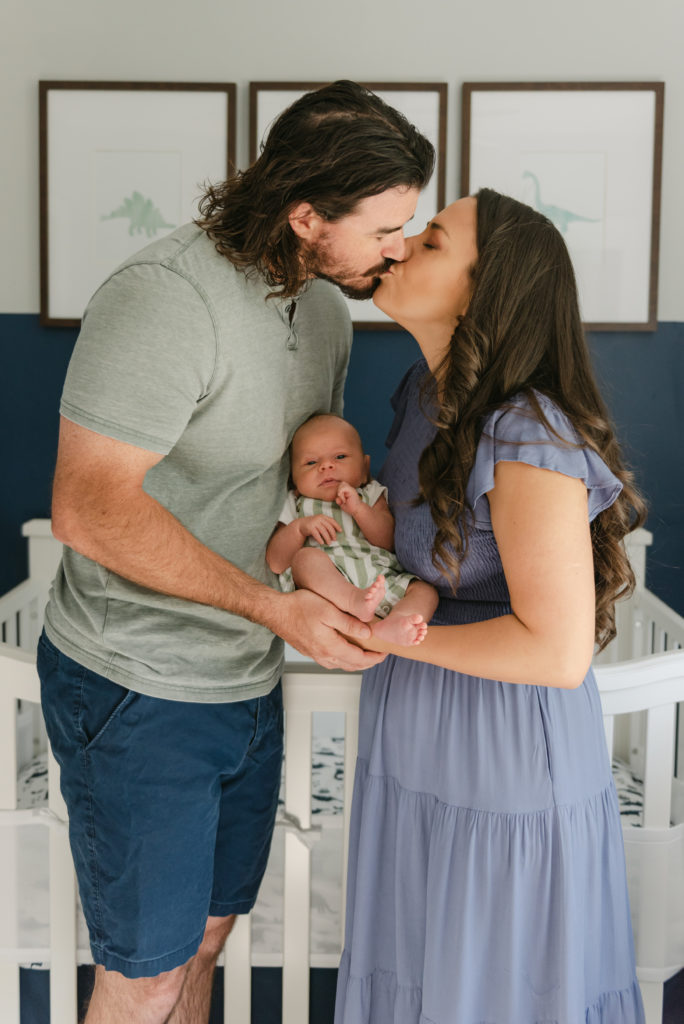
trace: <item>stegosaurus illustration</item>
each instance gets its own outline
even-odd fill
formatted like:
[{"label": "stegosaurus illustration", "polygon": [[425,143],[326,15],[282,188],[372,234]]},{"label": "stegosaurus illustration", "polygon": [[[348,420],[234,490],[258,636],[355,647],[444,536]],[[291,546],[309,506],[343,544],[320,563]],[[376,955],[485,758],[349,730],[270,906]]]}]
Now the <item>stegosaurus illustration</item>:
[{"label": "stegosaurus illustration", "polygon": [[151,199],[144,197],[139,191],[133,191],[132,195],[124,199],[121,205],[109,214],[101,216],[101,220],[106,220],[119,218],[128,219],[129,223],[128,235],[145,232],[148,237],[153,237],[159,230],[175,228],[175,224],[166,223],[163,216]]}]

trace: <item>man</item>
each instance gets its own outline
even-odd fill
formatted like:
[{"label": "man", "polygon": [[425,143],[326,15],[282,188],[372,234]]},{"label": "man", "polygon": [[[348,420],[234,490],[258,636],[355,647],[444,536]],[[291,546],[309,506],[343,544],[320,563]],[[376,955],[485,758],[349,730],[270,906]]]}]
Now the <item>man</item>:
[{"label": "man", "polygon": [[255,165],[207,192],[200,206],[202,219],[149,246],[113,273],[89,304],[65,383],[53,499],[53,531],[66,547],[49,603],[39,653],[44,712],[70,815],[70,836],[97,973],[87,1024],[197,1024],[207,1020],[214,964],[236,915],[251,910],[265,868],[277,801],[282,750],[281,638],[326,666],[360,670],[381,660],[342,639],[340,631],[363,641],[369,628],[312,593],[279,594],[265,563],[265,546],[278,518],[287,485],[288,445],[296,427],[313,412],[340,412],[352,331],[347,310],[331,281],[351,296],[369,296],[381,271],[404,255],[403,229],[433,168],[433,147],[397,112],[354,83],[340,82],[302,97],[277,120]]}]

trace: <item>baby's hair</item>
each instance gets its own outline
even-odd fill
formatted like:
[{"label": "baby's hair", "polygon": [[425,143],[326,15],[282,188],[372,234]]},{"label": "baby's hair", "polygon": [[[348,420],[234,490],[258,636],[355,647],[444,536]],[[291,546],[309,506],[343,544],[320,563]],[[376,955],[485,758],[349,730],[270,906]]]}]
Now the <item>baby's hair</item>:
[{"label": "baby's hair", "polygon": [[296,435],[301,428],[315,419],[332,419],[337,420],[352,429],[358,438],[359,444],[363,447],[359,432],[353,424],[337,414],[325,411],[312,413],[298,425],[294,432],[289,445],[289,451],[291,457],[293,443]]}]

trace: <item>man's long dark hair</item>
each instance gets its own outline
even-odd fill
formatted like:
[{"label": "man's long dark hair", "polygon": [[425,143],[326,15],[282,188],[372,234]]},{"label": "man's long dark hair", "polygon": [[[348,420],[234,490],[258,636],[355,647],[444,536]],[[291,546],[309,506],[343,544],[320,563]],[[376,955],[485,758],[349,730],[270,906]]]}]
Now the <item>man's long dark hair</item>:
[{"label": "man's long dark hair", "polygon": [[625,535],[645,520],[645,507],[625,467],[610,418],[595,381],[580,315],[575,278],[567,248],[558,230],[546,217],[517,201],[484,188],[477,195],[477,262],[472,269],[473,291],[469,306],[454,332],[446,356],[428,385],[433,393],[438,378],[440,399],[435,441],[422,453],[419,470],[421,497],[429,504],[437,529],[432,561],[451,579],[457,582],[468,535],[466,488],[486,416],[518,394],[526,394],[532,414],[552,432],[534,392],[549,396],[569,417],[583,444],[596,451],[624,486],[620,496],[591,523],[596,593],[596,639],[601,649],[615,634],[614,603],[634,588],[634,577],[622,544]]},{"label": "man's long dark hair", "polygon": [[298,294],[307,279],[307,269],[299,255],[297,239],[289,224],[289,213],[299,202],[308,202],[320,216],[332,223],[353,212],[360,201],[394,187],[423,188],[431,178],[435,157],[433,145],[399,112],[366,88],[349,81],[340,81],[303,95],[276,119],[254,165],[218,185],[209,186],[199,205],[201,216],[197,223],[207,231],[218,251],[240,268],[257,268],[282,297]]}]

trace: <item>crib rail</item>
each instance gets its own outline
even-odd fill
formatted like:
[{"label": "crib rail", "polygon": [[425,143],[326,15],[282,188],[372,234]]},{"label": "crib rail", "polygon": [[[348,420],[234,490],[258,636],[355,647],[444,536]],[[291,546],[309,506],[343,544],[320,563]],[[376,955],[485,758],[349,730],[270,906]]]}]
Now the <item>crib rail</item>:
[{"label": "crib rail", "polygon": [[649,590],[645,590],[637,597],[634,620],[635,632],[640,634],[639,641],[635,639],[632,656],[637,657],[648,654],[684,649],[684,619]]},{"label": "crib rail", "polygon": [[613,749],[613,725],[616,716],[642,712],[645,716],[645,740],[643,756],[644,802],[642,827],[668,828],[672,817],[672,795],[674,772],[675,740],[678,703],[684,701],[684,649],[665,653],[652,655],[621,664],[597,667],[595,671],[600,691],[609,751]]},{"label": "crib rail", "polygon": [[34,651],[42,625],[44,608],[47,601],[47,588],[38,586],[34,580],[28,579],[8,592],[0,598],[0,642],[29,651]]}]

